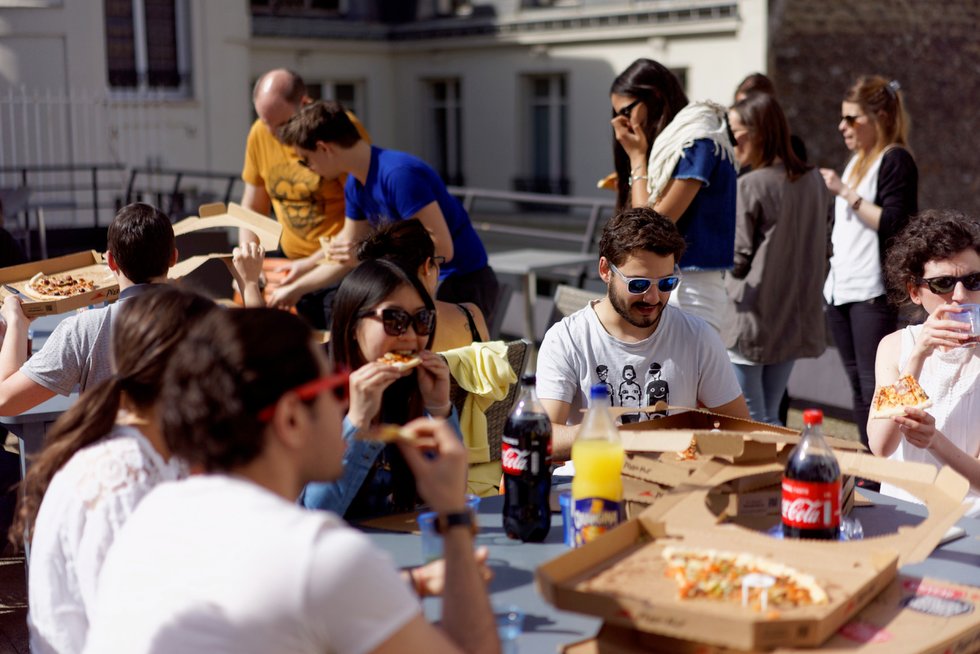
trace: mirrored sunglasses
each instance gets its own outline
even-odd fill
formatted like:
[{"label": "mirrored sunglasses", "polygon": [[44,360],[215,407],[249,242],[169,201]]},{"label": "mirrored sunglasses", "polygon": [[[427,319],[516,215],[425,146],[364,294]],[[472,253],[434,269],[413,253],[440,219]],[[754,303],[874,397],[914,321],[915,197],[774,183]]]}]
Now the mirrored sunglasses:
[{"label": "mirrored sunglasses", "polygon": [[942,276],[930,278],[918,278],[918,285],[926,285],[933,293],[940,294],[944,294],[952,292],[958,282],[962,282],[965,288],[969,291],[980,291],[980,271],[962,276]]},{"label": "mirrored sunglasses", "polygon": [[399,336],[405,333],[411,325],[418,336],[428,336],[435,327],[436,315],[434,310],[420,309],[414,315],[402,309],[394,308],[387,308],[379,311],[371,311],[361,314],[359,318],[373,318],[381,321],[386,334],[390,336]]},{"label": "mirrored sunglasses", "polygon": [[[290,392],[295,393],[302,401],[310,401],[316,398],[319,394],[328,390],[332,391],[338,402],[343,403],[347,401],[349,394],[349,374],[346,370],[335,374],[314,379],[284,392],[283,395]],[[270,405],[262,409],[258,414],[258,419],[263,422],[267,422],[272,419],[279,401],[278,399]]]},{"label": "mirrored sunglasses", "polygon": [[678,268],[675,265],[674,274],[667,276],[658,278],[630,277],[625,276],[615,265],[610,262],[609,265],[611,270],[625,282],[628,293],[636,295],[641,295],[647,292],[655,282],[658,291],[665,293],[673,291],[679,286],[681,280]]}]

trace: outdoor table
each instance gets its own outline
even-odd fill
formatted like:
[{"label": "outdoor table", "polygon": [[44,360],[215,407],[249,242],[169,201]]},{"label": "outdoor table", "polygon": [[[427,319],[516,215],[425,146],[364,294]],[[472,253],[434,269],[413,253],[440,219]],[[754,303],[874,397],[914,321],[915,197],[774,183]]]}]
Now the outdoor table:
[{"label": "outdoor table", "polygon": [[[520,249],[489,254],[489,264],[496,273],[517,275],[523,277],[523,281],[525,337],[531,342],[536,342],[536,332],[534,320],[534,303],[537,293],[537,273],[554,270],[559,268],[598,262],[598,255],[590,253],[571,252],[541,249]],[[506,307],[498,307],[497,311],[506,311]]]},{"label": "outdoor table", "polygon": [[[489,564],[495,574],[489,588],[492,602],[515,604],[525,611],[524,631],[518,640],[519,651],[529,653],[557,652],[561,646],[595,635],[602,621],[596,618],[555,609],[538,594],[534,584],[534,572],[537,566],[568,551],[562,542],[561,514],[553,513],[552,526],[545,543],[524,543],[508,539],[503,530],[501,513],[503,497],[482,498],[479,512],[480,530],[475,544],[489,546]],[[901,567],[901,573],[929,577],[980,587],[980,519],[963,518],[957,524],[967,532],[965,536],[940,546],[923,562]],[[860,489],[860,493],[871,499],[874,505],[855,509],[851,514],[862,522],[866,537],[893,532],[900,526],[917,523],[926,513],[925,507]],[[390,553],[398,566],[418,565],[422,562],[420,537],[412,533],[369,532],[371,540]],[[432,621],[441,615],[440,599],[427,599],[423,602],[426,615]]]}]

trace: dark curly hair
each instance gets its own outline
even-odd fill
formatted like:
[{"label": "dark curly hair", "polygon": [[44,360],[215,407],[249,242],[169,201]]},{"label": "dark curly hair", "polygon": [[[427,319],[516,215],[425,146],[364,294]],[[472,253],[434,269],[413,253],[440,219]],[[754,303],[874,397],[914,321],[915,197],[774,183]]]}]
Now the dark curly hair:
[{"label": "dark curly hair", "polygon": [[599,254],[617,266],[622,265],[634,250],[646,250],[661,256],[673,255],[677,264],[686,248],[686,243],[673,222],[649,207],[638,207],[624,210],[612,217],[605,226],[599,244]]},{"label": "dark curly hair", "polygon": [[280,310],[261,308],[216,311],[194,326],[174,354],[166,373],[160,405],[164,436],[173,453],[209,472],[233,470],[256,459],[263,452],[265,425],[257,416],[263,409],[274,404],[287,391],[320,376],[319,365],[314,356],[312,332],[303,320]]},{"label": "dark curly hair", "polygon": [[917,214],[895,238],[886,255],[885,264],[885,274],[889,287],[889,296],[893,303],[900,306],[911,302],[909,295],[909,287],[918,283],[924,273],[926,262],[947,259],[965,250],[971,249],[980,254],[980,220],[954,210],[927,210]]}]

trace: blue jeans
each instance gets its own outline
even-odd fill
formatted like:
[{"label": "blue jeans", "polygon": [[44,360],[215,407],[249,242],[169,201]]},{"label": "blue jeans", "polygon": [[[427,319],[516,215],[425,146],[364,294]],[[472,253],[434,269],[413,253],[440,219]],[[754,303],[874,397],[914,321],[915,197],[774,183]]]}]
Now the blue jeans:
[{"label": "blue jeans", "polygon": [[756,365],[734,364],[735,374],[744,396],[752,419],[761,422],[777,425],[783,424],[779,417],[780,404],[788,382],[795,361],[791,360],[783,363],[764,365]]}]

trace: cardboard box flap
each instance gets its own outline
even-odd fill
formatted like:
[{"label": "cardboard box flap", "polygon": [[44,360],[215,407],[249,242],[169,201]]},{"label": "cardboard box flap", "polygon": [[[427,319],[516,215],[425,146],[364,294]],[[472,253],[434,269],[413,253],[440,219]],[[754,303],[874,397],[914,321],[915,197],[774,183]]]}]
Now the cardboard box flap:
[{"label": "cardboard box flap", "polygon": [[[678,412],[664,417],[623,425],[619,428],[624,431],[643,431],[667,429],[685,429],[708,430],[717,429],[727,431],[759,431],[799,435],[798,431],[783,427],[768,424],[747,419],[737,418],[712,412],[704,409],[694,409],[686,407],[667,407]],[[628,408],[624,411],[619,406],[613,410],[613,415],[643,411],[659,410],[658,407],[652,407]]]},{"label": "cardboard box flap", "polygon": [[248,229],[257,235],[260,243],[267,253],[277,249],[283,228],[277,221],[234,203],[230,203],[226,206],[222,203],[212,203],[199,206],[199,216],[192,216],[176,223],[173,227],[176,236],[200,230],[221,227],[243,228]]},{"label": "cardboard box flap", "polygon": [[[118,281],[106,264],[103,254],[94,250],[89,250],[53,258],[8,267],[0,269],[0,301],[11,295],[19,295],[24,313],[31,318],[43,315],[57,314],[118,299],[119,291]],[[49,275],[68,274],[91,281],[94,285],[93,290],[61,298],[33,299],[27,289],[28,282],[37,272]]]},{"label": "cardboard box flap", "polygon": [[179,279],[189,274],[207,262],[214,259],[222,260],[231,272],[232,270],[232,254],[212,254],[208,255],[196,255],[188,258],[177,263],[168,270],[168,279]]},{"label": "cardboard box flap", "polygon": [[39,272],[47,274],[54,274],[93,264],[104,264],[105,260],[103,254],[94,250],[88,250],[58,257],[6,267],[0,269],[0,283],[6,283],[27,280]]}]

